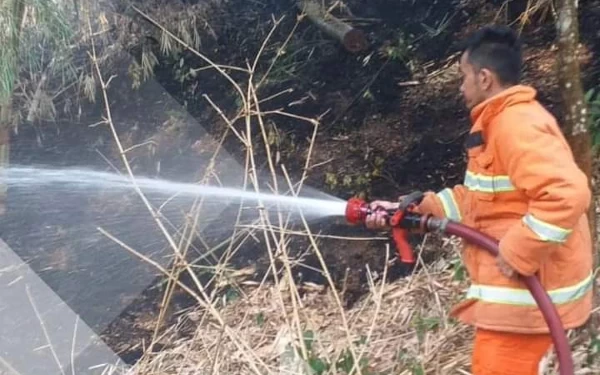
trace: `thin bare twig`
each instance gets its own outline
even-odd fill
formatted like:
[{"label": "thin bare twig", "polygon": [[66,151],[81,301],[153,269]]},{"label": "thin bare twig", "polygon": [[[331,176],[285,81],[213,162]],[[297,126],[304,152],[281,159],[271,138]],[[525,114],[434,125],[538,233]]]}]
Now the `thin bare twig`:
[{"label": "thin bare twig", "polygon": [[75,352],[76,342],[77,332],[79,320],[79,315],[77,315],[75,321],[73,333],[72,345],[71,350],[71,375],[75,375]]},{"label": "thin bare twig", "polygon": [[63,368],[61,363],[55,350],[47,330],[44,322],[35,304],[31,295],[29,285],[25,285],[25,290],[31,305],[38,320],[43,333],[50,351],[62,375],[66,375]]}]

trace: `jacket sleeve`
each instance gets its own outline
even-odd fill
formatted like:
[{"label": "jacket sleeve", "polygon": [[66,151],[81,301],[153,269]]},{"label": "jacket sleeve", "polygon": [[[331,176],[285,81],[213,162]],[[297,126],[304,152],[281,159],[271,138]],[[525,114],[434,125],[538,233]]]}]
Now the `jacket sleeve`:
[{"label": "jacket sleeve", "polygon": [[528,121],[524,115],[523,118],[511,118],[510,123],[506,121],[498,123],[495,139],[496,154],[507,172],[511,181],[516,188],[524,192],[529,199],[527,213],[518,223],[514,224],[500,240],[499,247],[501,256],[519,273],[527,276],[535,273],[544,259],[561,244],[565,242],[575,226],[587,210],[591,202],[591,193],[586,175],[580,170],[573,159],[571,151],[557,127],[552,128],[548,125]]},{"label": "jacket sleeve", "polygon": [[425,196],[418,208],[418,212],[425,214],[431,214],[438,217],[448,218],[460,222],[462,219],[462,204],[466,189],[464,186],[459,184],[454,186],[453,188],[445,188],[438,192],[437,193],[432,191],[425,192]]}]

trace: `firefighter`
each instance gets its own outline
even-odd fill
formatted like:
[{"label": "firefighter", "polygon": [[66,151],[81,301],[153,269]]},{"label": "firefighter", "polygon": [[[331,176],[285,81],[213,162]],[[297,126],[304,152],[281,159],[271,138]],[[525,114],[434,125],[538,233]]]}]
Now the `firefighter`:
[{"label": "firefighter", "polygon": [[[427,192],[417,211],[459,221],[499,240],[499,255],[495,257],[471,244],[463,244],[462,259],[472,282],[464,300],[452,309],[452,317],[475,327],[472,367],[473,375],[537,375],[540,361],[553,346],[547,325],[532,296],[518,275],[536,275],[554,302],[565,329],[580,327],[589,319],[592,306],[592,245],[586,213],[591,202],[591,193],[586,176],[578,167],[556,120],[536,99],[536,89],[520,82],[522,59],[520,40],[510,28],[501,26],[487,26],[473,33],[464,43],[459,65],[462,81],[460,92],[470,113],[471,127],[465,143],[468,160],[463,183],[435,192]],[[365,224],[370,228],[385,228],[385,218],[380,214],[372,214]],[[397,203],[376,201],[371,206],[397,207]]]}]

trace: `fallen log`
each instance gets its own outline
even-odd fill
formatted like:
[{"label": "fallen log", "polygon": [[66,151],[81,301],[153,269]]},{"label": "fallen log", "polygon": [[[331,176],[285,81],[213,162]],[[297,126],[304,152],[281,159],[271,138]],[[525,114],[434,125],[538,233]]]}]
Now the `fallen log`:
[{"label": "fallen log", "polygon": [[325,33],[331,37],[339,41],[344,47],[348,51],[352,53],[357,53],[363,51],[369,46],[365,35],[362,31],[351,26],[330,14],[318,3],[313,0],[297,0],[296,4],[299,9],[303,11],[310,20]]}]

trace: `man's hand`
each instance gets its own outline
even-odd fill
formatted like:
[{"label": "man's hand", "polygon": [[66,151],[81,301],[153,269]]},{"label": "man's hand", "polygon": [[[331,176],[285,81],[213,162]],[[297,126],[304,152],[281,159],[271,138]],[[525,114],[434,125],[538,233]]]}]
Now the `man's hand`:
[{"label": "man's hand", "polygon": [[[372,214],[366,217],[365,222],[366,227],[370,229],[384,229],[388,228],[387,222],[388,216],[385,210],[391,210],[398,209],[399,205],[399,202],[379,201],[374,201],[370,203],[370,207],[373,212]],[[384,209],[378,212],[377,209]],[[399,198],[402,199],[402,197]]]},{"label": "man's hand", "polygon": [[513,278],[517,277],[517,273],[506,261],[500,254],[497,257],[497,265],[502,273],[507,277],[509,278]]}]

